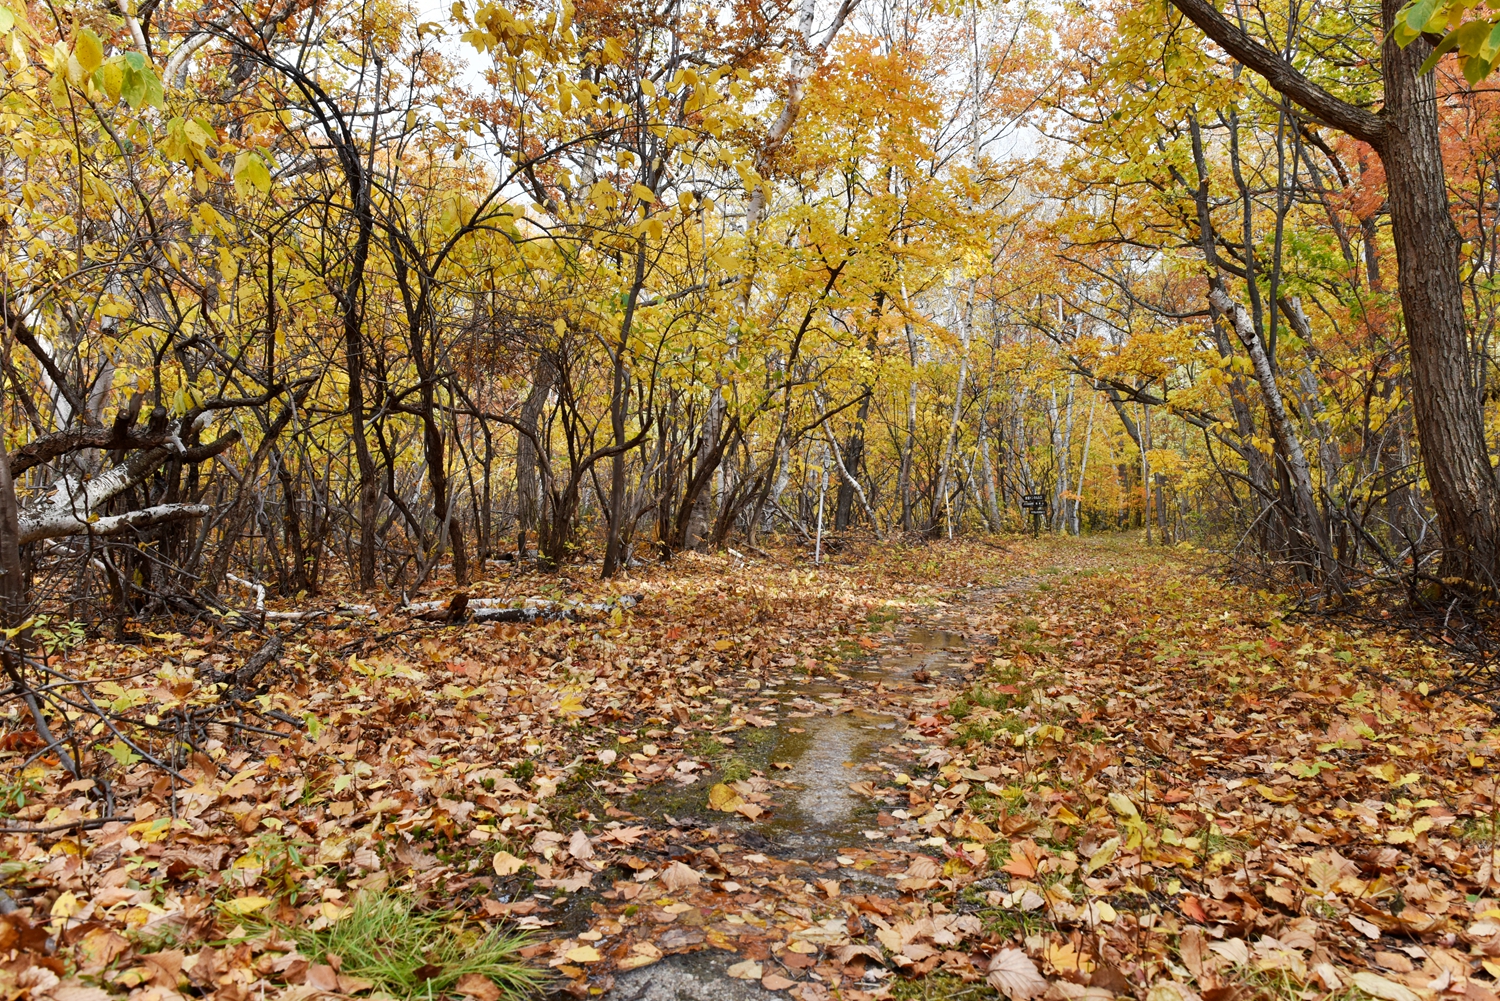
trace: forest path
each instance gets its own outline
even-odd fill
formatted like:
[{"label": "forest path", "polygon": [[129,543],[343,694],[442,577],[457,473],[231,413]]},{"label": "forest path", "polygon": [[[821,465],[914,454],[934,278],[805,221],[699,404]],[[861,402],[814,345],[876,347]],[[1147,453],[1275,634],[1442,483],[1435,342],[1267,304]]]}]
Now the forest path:
[{"label": "forest path", "polygon": [[[749,757],[759,766],[749,778],[731,785],[748,799],[769,809],[763,820],[736,816],[718,820],[690,806],[669,817],[685,827],[695,821],[713,825],[720,843],[716,850],[733,878],[720,886],[731,891],[738,906],[765,915],[767,935],[755,935],[756,920],[721,909],[737,949],[731,951],[705,933],[705,946],[617,976],[610,996],[631,1001],[682,1001],[784,997],[783,990],[810,999],[825,997],[829,984],[875,991],[889,971],[873,963],[862,983],[845,976],[872,956],[856,952],[852,967],[836,961],[849,942],[847,917],[815,924],[813,936],[791,927],[784,942],[777,942],[776,915],[794,920],[840,912],[839,902],[853,896],[899,911],[903,877],[931,883],[943,865],[945,837],[926,837],[905,808],[881,809],[873,787],[888,775],[917,775],[949,761],[930,714],[947,704],[952,687],[976,679],[996,638],[972,628],[1034,585],[1038,578],[1020,571],[1011,580],[988,580],[936,604],[905,611],[872,652],[830,677],[786,681],[759,691],[758,718],[775,724],[756,729]],[[930,780],[918,778],[911,785],[930,788]]]}]

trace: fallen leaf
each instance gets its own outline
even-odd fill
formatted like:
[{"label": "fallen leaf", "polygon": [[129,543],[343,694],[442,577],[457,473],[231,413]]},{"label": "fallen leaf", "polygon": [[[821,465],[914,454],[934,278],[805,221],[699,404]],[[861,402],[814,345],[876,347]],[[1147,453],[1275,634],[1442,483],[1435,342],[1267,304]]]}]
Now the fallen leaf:
[{"label": "fallen leaf", "polygon": [[494,855],[492,865],[495,873],[500,876],[509,876],[519,872],[525,863],[518,857],[507,851],[502,850]]},{"label": "fallen leaf", "polygon": [[670,892],[676,892],[688,886],[697,885],[702,878],[703,874],[680,861],[674,861],[658,877],[663,886]]},{"label": "fallen leaf", "polygon": [[569,841],[568,852],[576,860],[582,861],[594,857],[595,851],[588,837],[583,830],[579,829],[574,832]]},{"label": "fallen leaf", "polygon": [[986,979],[989,985],[1013,1001],[1027,1001],[1046,992],[1049,985],[1032,960],[1022,950],[1006,948],[996,953],[989,963]]},{"label": "fallen leaf", "polygon": [[242,916],[250,914],[262,909],[271,903],[271,899],[263,896],[246,896],[223,901],[218,905],[221,910],[231,915]]},{"label": "fallen leaf", "polygon": [[741,796],[729,786],[723,783],[717,783],[708,790],[708,805],[712,809],[724,812],[735,812],[744,802]]},{"label": "fallen leaf", "polygon": [[1407,987],[1368,971],[1361,971],[1354,974],[1351,979],[1352,984],[1360,990],[1382,1001],[1421,1001],[1419,995]]},{"label": "fallen leaf", "polygon": [[460,977],[453,988],[460,994],[478,1001],[498,1001],[502,995],[500,989],[489,978],[477,973],[470,972]]}]

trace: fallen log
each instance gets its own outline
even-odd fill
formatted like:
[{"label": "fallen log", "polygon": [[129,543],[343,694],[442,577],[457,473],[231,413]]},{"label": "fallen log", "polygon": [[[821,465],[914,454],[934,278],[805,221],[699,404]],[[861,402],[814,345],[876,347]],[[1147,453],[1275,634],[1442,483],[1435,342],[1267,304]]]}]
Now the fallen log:
[{"label": "fallen log", "polygon": [[418,618],[426,621],[449,622],[458,622],[464,620],[470,601],[469,595],[461,592],[454,595],[445,607],[437,603],[423,603],[427,604],[438,604],[438,607],[425,609],[416,613]]},{"label": "fallen log", "polygon": [[592,603],[574,602],[559,602],[541,599],[527,599],[524,605],[516,606],[513,599],[471,598],[461,593],[453,596],[448,602],[435,601],[410,604],[406,610],[421,620],[454,624],[466,621],[480,623],[495,622],[528,623],[552,621],[575,621],[591,614],[608,614],[617,609],[629,609],[642,601],[643,595],[622,595],[613,601]]},{"label": "fallen log", "polygon": [[250,688],[264,669],[271,664],[279,661],[284,647],[284,642],[281,636],[272,636],[248,658],[242,666],[234,670],[221,672],[217,671],[210,673],[209,680],[214,683],[222,683],[228,685],[231,690],[241,690]]},{"label": "fallen log", "polygon": [[280,621],[299,622],[326,615],[336,615],[377,620],[381,617],[378,611],[373,605],[342,604],[331,608],[296,611],[266,611],[265,618],[269,621]]}]

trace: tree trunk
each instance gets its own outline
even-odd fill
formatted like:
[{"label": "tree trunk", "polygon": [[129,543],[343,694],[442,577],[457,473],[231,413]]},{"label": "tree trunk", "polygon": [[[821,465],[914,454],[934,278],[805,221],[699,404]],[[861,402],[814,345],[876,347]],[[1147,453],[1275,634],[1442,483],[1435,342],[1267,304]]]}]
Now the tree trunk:
[{"label": "tree trunk", "polygon": [[1308,462],[1252,319],[1244,308],[1230,299],[1221,289],[1215,289],[1209,298],[1218,311],[1228,316],[1251,359],[1256,377],[1261,386],[1272,431],[1287,466],[1303,527],[1312,541],[1322,564],[1323,571],[1337,578],[1337,564],[1333,557],[1326,527],[1316,503]]},{"label": "tree trunk", "polygon": [[20,552],[19,512],[9,461],[2,434],[0,436],[0,628],[10,627],[19,622],[25,606],[25,584]]},{"label": "tree trunk", "polygon": [[853,518],[858,471],[862,465],[865,442],[865,427],[868,416],[872,391],[866,386],[857,413],[855,423],[843,452],[843,467],[849,475],[841,481],[837,497],[835,515],[835,530],[841,532],[850,528]]},{"label": "tree trunk", "polygon": [[453,507],[446,465],[445,445],[436,410],[435,391],[428,382],[421,393],[424,454],[433,501],[434,517],[438,525],[439,548],[445,533],[452,550],[455,585],[462,586],[468,583],[466,543],[461,523]]},{"label": "tree trunk", "polygon": [[[1410,345],[1414,417],[1444,545],[1471,557],[1491,577],[1500,572],[1500,486],[1490,460],[1483,427],[1481,371],[1471,348],[1459,272],[1462,241],[1451,216],[1444,171],[1434,75],[1416,73],[1432,47],[1422,38],[1403,49],[1394,42],[1392,29],[1402,0],[1382,0],[1384,109],[1385,141],[1378,149],[1387,174],[1389,206],[1398,265],[1398,287]],[[1452,569],[1467,577],[1475,568],[1453,564]],[[1445,563],[1463,564],[1460,556]]]},{"label": "tree trunk", "polygon": [[611,476],[606,548],[601,573],[603,579],[613,578],[620,570],[623,558],[621,531],[624,518],[627,438],[625,424],[629,374],[625,365],[634,315],[645,277],[646,245],[644,237],[638,237],[633,278],[622,319],[618,342],[615,347],[612,367],[611,422],[615,452],[611,460]]},{"label": "tree trunk", "polygon": [[537,443],[540,439],[539,423],[541,414],[556,377],[556,369],[549,357],[544,352],[538,358],[530,390],[521,407],[519,423],[529,433],[518,433],[516,465],[517,497],[518,560],[525,558],[528,533],[537,526],[541,504],[541,481],[539,467],[541,459]]}]

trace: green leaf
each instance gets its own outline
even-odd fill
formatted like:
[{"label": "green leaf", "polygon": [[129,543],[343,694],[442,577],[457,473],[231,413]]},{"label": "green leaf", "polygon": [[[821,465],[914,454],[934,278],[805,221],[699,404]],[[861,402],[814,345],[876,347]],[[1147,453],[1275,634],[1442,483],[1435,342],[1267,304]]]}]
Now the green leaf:
[{"label": "green leaf", "polygon": [[140,72],[130,67],[127,61],[119,86],[119,95],[131,109],[138,109],[145,100],[145,82]]},{"label": "green leaf", "polygon": [[144,103],[159,110],[165,110],[164,90],[162,84],[152,69],[148,68],[142,73],[144,88]]},{"label": "green leaf", "polygon": [[85,74],[92,74],[103,62],[104,57],[102,42],[96,34],[87,28],[78,30],[74,48],[74,56]]},{"label": "green leaf", "polygon": [[1492,27],[1488,21],[1471,21],[1462,25],[1453,31],[1450,37],[1456,38],[1459,50],[1466,56],[1472,57],[1481,55],[1481,50],[1488,38]]},{"label": "green leaf", "polygon": [[264,160],[257,153],[246,151],[237,155],[233,168],[233,176],[237,187],[243,191],[247,185],[265,194],[269,192],[272,179]]},{"label": "green leaf", "polygon": [[141,760],[140,756],[133,751],[123,740],[117,740],[105,749],[121,768],[127,767]]},{"label": "green leaf", "polygon": [[1417,2],[1410,5],[1405,9],[1405,17],[1399,22],[1407,26],[1410,31],[1419,34],[1423,31],[1424,27],[1433,16],[1438,7],[1438,0],[1417,0]]},{"label": "green leaf", "polygon": [[1427,58],[1419,69],[1419,75],[1424,75],[1432,71],[1441,59],[1445,55],[1458,45],[1457,31],[1446,36]]},{"label": "green leaf", "polygon": [[0,6],[0,32],[9,32],[15,27],[15,14],[8,8]]}]

